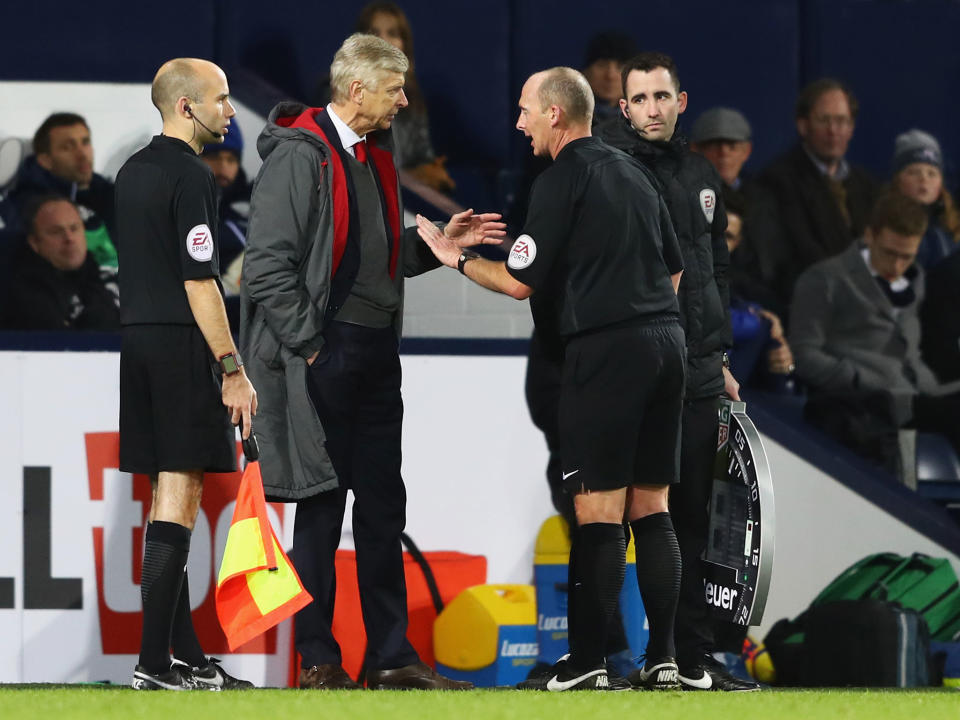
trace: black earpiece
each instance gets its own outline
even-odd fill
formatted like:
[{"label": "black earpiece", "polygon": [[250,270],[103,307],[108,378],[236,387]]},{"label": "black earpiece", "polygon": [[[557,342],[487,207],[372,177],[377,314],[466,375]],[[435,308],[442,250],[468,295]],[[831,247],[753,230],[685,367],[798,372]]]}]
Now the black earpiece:
[{"label": "black earpiece", "polygon": [[211,129],[207,126],[193,114],[192,108],[188,104],[184,104],[184,111],[188,113],[191,118],[192,119],[211,134],[215,138],[219,140],[223,138],[223,135]]}]

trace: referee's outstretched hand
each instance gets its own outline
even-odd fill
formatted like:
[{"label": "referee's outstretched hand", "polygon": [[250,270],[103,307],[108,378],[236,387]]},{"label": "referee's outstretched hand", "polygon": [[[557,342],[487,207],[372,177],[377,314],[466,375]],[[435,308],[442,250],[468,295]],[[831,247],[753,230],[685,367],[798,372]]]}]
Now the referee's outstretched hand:
[{"label": "referee's outstretched hand", "polygon": [[236,426],[242,418],[243,423],[241,435],[243,439],[248,439],[252,429],[251,417],[257,413],[257,393],[242,367],[241,371],[229,376],[224,375],[222,385],[222,402],[231,411],[231,423]]},{"label": "referee's outstretched hand", "polygon": [[459,248],[468,247],[479,244],[500,244],[506,236],[506,224],[500,221],[502,216],[498,213],[488,213],[474,214],[473,209],[468,209],[452,215],[444,230],[445,235],[456,243]]}]

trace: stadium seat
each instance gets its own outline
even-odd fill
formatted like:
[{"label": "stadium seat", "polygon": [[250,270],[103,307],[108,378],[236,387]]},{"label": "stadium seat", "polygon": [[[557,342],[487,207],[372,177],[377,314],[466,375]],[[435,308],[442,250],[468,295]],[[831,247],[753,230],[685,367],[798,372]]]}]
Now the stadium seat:
[{"label": "stadium seat", "polygon": [[946,438],[940,434],[930,433],[917,433],[917,474],[918,480],[925,481],[935,480],[960,482],[960,463],[954,450]]},{"label": "stadium seat", "polygon": [[960,506],[960,463],[954,450],[946,438],[941,435],[932,433],[917,433],[916,445],[917,451],[917,466],[918,494],[950,509]]},{"label": "stadium seat", "polygon": [[30,152],[30,141],[13,137],[8,137],[0,140],[0,194],[9,189],[12,185],[23,162]]}]

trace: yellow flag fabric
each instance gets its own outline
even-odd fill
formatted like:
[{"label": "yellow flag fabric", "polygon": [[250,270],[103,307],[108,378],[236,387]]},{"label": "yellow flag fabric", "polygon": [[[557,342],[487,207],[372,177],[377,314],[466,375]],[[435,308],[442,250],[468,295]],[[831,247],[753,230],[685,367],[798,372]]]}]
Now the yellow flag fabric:
[{"label": "yellow flag fabric", "polygon": [[267,516],[259,462],[250,462],[244,471],[218,577],[216,596],[217,613],[231,651],[278,624],[312,601],[312,597],[304,588],[291,562],[280,546]]}]

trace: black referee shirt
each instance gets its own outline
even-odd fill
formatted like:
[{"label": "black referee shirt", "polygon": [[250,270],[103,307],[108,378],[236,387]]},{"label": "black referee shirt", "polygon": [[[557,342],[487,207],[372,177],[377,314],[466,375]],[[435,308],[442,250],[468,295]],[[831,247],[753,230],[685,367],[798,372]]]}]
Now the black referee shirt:
[{"label": "black referee shirt", "polygon": [[119,272],[121,324],[196,324],[184,288],[184,280],[219,277],[218,250],[215,235],[217,225],[217,196],[214,175],[188,144],[180,140],[160,135],[153,138],[149,145],[129,158],[117,175],[115,190],[116,221],[119,237]]},{"label": "black referee shirt", "polygon": [[678,303],[669,276],[683,269],[682,256],[666,206],[644,171],[635,164],[629,156],[590,136],[573,141],[564,146],[552,165],[539,176],[532,189],[526,223],[508,255],[507,270],[517,280],[535,289],[533,300],[534,319],[539,327],[567,336],[637,318],[678,317]]}]

